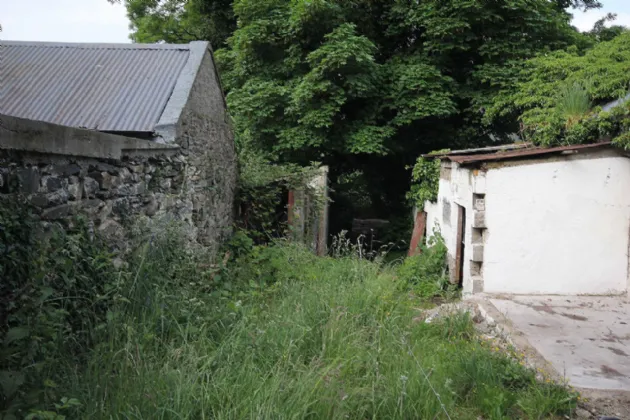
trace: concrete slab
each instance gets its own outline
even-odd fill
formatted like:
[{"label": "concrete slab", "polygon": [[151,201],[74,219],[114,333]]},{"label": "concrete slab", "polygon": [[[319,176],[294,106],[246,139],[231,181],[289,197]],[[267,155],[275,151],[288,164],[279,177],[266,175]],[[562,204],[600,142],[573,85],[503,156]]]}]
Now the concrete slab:
[{"label": "concrete slab", "polygon": [[630,391],[630,302],[627,297],[546,296],[512,296],[503,298],[490,298],[491,304],[510,321],[513,328],[521,332],[530,344],[552,365],[559,375],[564,376],[573,387],[589,389]]}]

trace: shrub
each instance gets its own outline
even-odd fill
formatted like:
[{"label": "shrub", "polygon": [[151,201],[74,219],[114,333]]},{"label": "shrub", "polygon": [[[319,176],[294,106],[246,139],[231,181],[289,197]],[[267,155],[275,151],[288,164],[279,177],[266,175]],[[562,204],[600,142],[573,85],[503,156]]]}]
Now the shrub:
[{"label": "shrub", "polygon": [[[115,295],[114,291],[121,274],[117,273],[111,261],[111,255],[99,240],[90,235],[85,222],[80,220],[66,230],[54,225],[44,232],[25,201],[19,198],[3,199],[0,208],[0,271],[2,277],[0,284],[0,384],[1,390],[0,411],[13,416],[24,415],[29,408],[59,406],[59,410],[70,411],[76,408],[75,401],[60,393],[57,384],[65,373],[58,363],[58,359],[70,357],[79,362],[87,349],[99,340],[102,325]],[[65,396],[65,402],[59,402]]]},{"label": "shrub", "polygon": [[236,226],[242,232],[246,234],[258,244],[266,243],[284,236],[287,229],[287,211],[286,207],[289,190],[302,189],[310,190],[308,183],[318,172],[318,163],[313,163],[309,166],[302,167],[294,164],[278,164],[256,152],[242,148],[239,153],[239,188],[236,200],[237,215]]},{"label": "shrub", "polygon": [[446,261],[447,249],[440,235],[436,233],[427,245],[422,245],[420,254],[406,258],[397,270],[398,280],[403,288],[412,289],[419,297],[430,297],[442,295],[447,289],[448,281]]},{"label": "shrub", "polygon": [[592,103],[587,90],[582,83],[574,82],[571,84],[563,84],[560,88],[556,105],[556,108],[567,121],[569,125],[574,121],[579,119],[588,113],[592,107]]}]

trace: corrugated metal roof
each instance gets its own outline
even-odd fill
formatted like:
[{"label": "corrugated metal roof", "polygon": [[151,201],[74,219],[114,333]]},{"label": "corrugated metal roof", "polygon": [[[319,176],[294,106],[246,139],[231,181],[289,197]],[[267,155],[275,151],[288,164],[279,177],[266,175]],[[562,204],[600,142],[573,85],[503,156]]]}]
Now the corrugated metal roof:
[{"label": "corrugated metal roof", "polygon": [[[527,158],[544,155],[559,154],[567,152],[588,149],[607,147],[611,145],[610,140],[592,144],[587,144],[571,145],[547,148],[534,146],[530,143],[520,143],[495,147],[455,151],[439,155],[425,155],[425,157],[445,159],[458,163],[462,165],[511,159]],[[483,153],[483,152],[495,151],[493,153]]]},{"label": "corrugated metal roof", "polygon": [[153,132],[189,55],[189,45],[150,44],[83,44],[43,43],[0,41],[0,113],[28,119],[44,121],[62,125],[112,132]]}]

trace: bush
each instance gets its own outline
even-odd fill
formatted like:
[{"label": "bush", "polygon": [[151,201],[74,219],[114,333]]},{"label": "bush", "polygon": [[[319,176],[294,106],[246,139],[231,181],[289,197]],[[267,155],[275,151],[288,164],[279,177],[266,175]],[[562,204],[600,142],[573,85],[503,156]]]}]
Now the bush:
[{"label": "bush", "polygon": [[410,289],[419,296],[425,298],[443,295],[448,289],[449,281],[448,281],[446,260],[447,250],[443,240],[439,234],[436,234],[430,241],[429,245],[422,245],[420,254],[406,258],[403,262],[397,269],[397,276],[402,288]]},{"label": "bush", "polygon": [[313,163],[309,166],[303,167],[293,164],[279,164],[255,152],[241,148],[239,152],[239,188],[236,200],[237,216],[236,225],[239,230],[247,235],[258,244],[264,244],[284,236],[287,230],[287,200],[289,191],[297,189],[308,189],[308,183],[312,177],[318,173],[318,163]]},{"label": "bush", "polygon": [[66,373],[59,366],[59,359],[70,357],[80,361],[87,349],[99,340],[101,328],[115,297],[114,291],[120,278],[111,261],[111,255],[98,239],[91,237],[84,221],[78,220],[73,228],[63,229],[52,225],[47,232],[43,231],[25,202],[19,198],[3,200],[0,206],[0,270],[2,277],[0,284],[0,340],[2,344],[0,352],[0,412],[15,416],[26,414],[28,408],[59,405],[60,410],[69,411],[75,408],[74,400],[59,401],[64,397],[56,385]]}]

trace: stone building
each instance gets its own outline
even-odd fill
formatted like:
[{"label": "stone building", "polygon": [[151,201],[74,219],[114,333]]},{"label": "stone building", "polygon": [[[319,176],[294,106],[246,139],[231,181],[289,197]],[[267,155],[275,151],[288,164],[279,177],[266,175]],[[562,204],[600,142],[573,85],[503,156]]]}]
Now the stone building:
[{"label": "stone building", "polygon": [[37,208],[43,221],[62,221],[73,215],[86,214],[104,235],[120,236],[126,220],[141,215],[151,218],[164,217],[182,221],[189,226],[191,236],[199,242],[215,248],[230,231],[237,174],[234,144],[225,102],[210,46],[207,42],[194,42],[184,45],[90,44],[41,43],[0,41],[0,192],[4,197],[20,193]]},{"label": "stone building", "polygon": [[591,295],[627,294],[629,286],[630,202],[630,161],[622,151],[604,142],[596,144],[541,148],[524,143],[505,146],[457,151],[431,157],[442,159],[437,203],[425,202],[427,234],[439,231],[447,245],[451,282],[462,284],[464,293]]}]

